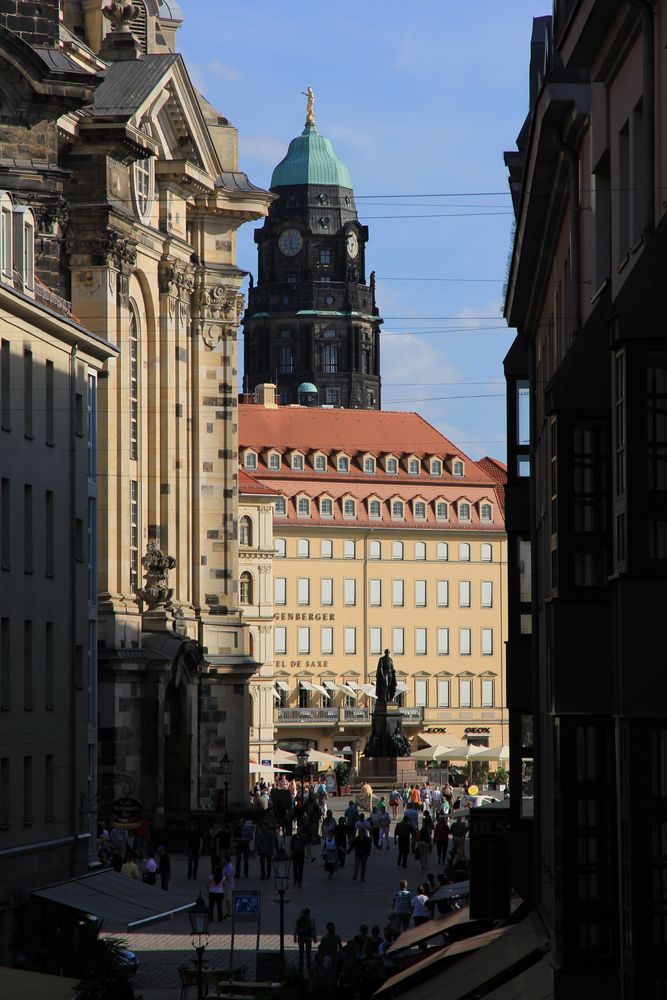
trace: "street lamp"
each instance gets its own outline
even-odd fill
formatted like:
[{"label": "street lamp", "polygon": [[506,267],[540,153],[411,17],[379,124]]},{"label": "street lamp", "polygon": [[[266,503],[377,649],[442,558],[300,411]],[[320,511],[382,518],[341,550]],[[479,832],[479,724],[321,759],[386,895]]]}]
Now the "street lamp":
[{"label": "street lamp", "polygon": [[284,899],[285,893],[289,885],[291,876],[292,858],[285,853],[284,849],[280,848],[273,860],[274,880],[275,887],[279,894],[280,916],[280,953],[281,975],[283,981],[285,977],[284,921]]},{"label": "street lamp", "polygon": [[228,793],[229,781],[232,769],[233,761],[225,751],[224,755],[221,762],[221,774],[223,781],[225,790],[224,809],[225,820],[228,818]]},{"label": "street lamp", "polygon": [[208,945],[209,910],[200,893],[195,906],[189,913],[189,917],[191,925],[191,943],[197,954],[197,1000],[203,1000],[203,955]]}]

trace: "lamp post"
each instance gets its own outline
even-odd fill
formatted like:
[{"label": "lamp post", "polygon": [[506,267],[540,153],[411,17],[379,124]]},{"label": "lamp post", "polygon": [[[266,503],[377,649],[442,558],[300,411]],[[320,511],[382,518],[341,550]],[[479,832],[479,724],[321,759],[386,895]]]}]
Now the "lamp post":
[{"label": "lamp post", "polygon": [[221,775],[223,780],[225,792],[224,805],[224,815],[226,820],[228,816],[228,793],[229,781],[231,774],[233,762],[225,750],[225,752],[221,762]]},{"label": "lamp post", "polygon": [[203,955],[208,945],[209,910],[200,893],[194,908],[188,913],[191,925],[191,943],[197,954],[197,1000],[203,1000],[204,995],[203,986]]},{"label": "lamp post", "polygon": [[284,849],[280,849],[277,853],[273,860],[274,880],[274,885],[279,894],[280,918],[280,956],[281,976],[284,981],[285,975],[284,923],[284,899],[285,893],[289,885],[291,876],[292,860],[285,852]]}]

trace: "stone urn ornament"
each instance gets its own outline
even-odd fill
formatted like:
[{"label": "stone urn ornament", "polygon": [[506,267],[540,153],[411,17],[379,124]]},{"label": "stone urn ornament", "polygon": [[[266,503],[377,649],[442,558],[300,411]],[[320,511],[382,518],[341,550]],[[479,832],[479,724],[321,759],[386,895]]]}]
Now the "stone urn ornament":
[{"label": "stone urn ornament", "polygon": [[127,0],[110,0],[102,9],[103,16],[111,22],[113,31],[130,31],[130,23],[137,18],[140,12],[138,5]]},{"label": "stone urn ornament", "polygon": [[145,586],[137,591],[137,596],[148,605],[149,612],[164,607],[171,599],[173,595],[173,589],[168,587],[168,571],[176,566],[175,558],[163,553],[155,540],[150,540],[147,545],[146,553],[141,561],[145,571],[144,577],[145,581]]}]

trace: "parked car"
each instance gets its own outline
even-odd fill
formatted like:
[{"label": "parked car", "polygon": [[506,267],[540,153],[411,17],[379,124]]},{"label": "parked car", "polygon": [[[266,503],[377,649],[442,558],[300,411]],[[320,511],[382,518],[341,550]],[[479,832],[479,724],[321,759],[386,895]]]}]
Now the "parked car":
[{"label": "parked car", "polygon": [[461,808],[471,808],[491,805],[502,800],[494,796],[482,794],[475,795],[464,795],[461,799]]}]

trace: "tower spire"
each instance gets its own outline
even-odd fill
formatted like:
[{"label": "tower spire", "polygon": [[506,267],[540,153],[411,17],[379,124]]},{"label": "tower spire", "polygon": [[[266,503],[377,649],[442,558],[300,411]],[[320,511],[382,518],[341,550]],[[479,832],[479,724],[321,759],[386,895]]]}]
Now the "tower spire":
[{"label": "tower spire", "polygon": [[303,96],[307,96],[307,106],[305,124],[306,126],[311,125],[315,125],[316,123],[314,112],[314,101],[315,99],[313,90],[311,86],[308,86],[306,92],[302,92]]}]

